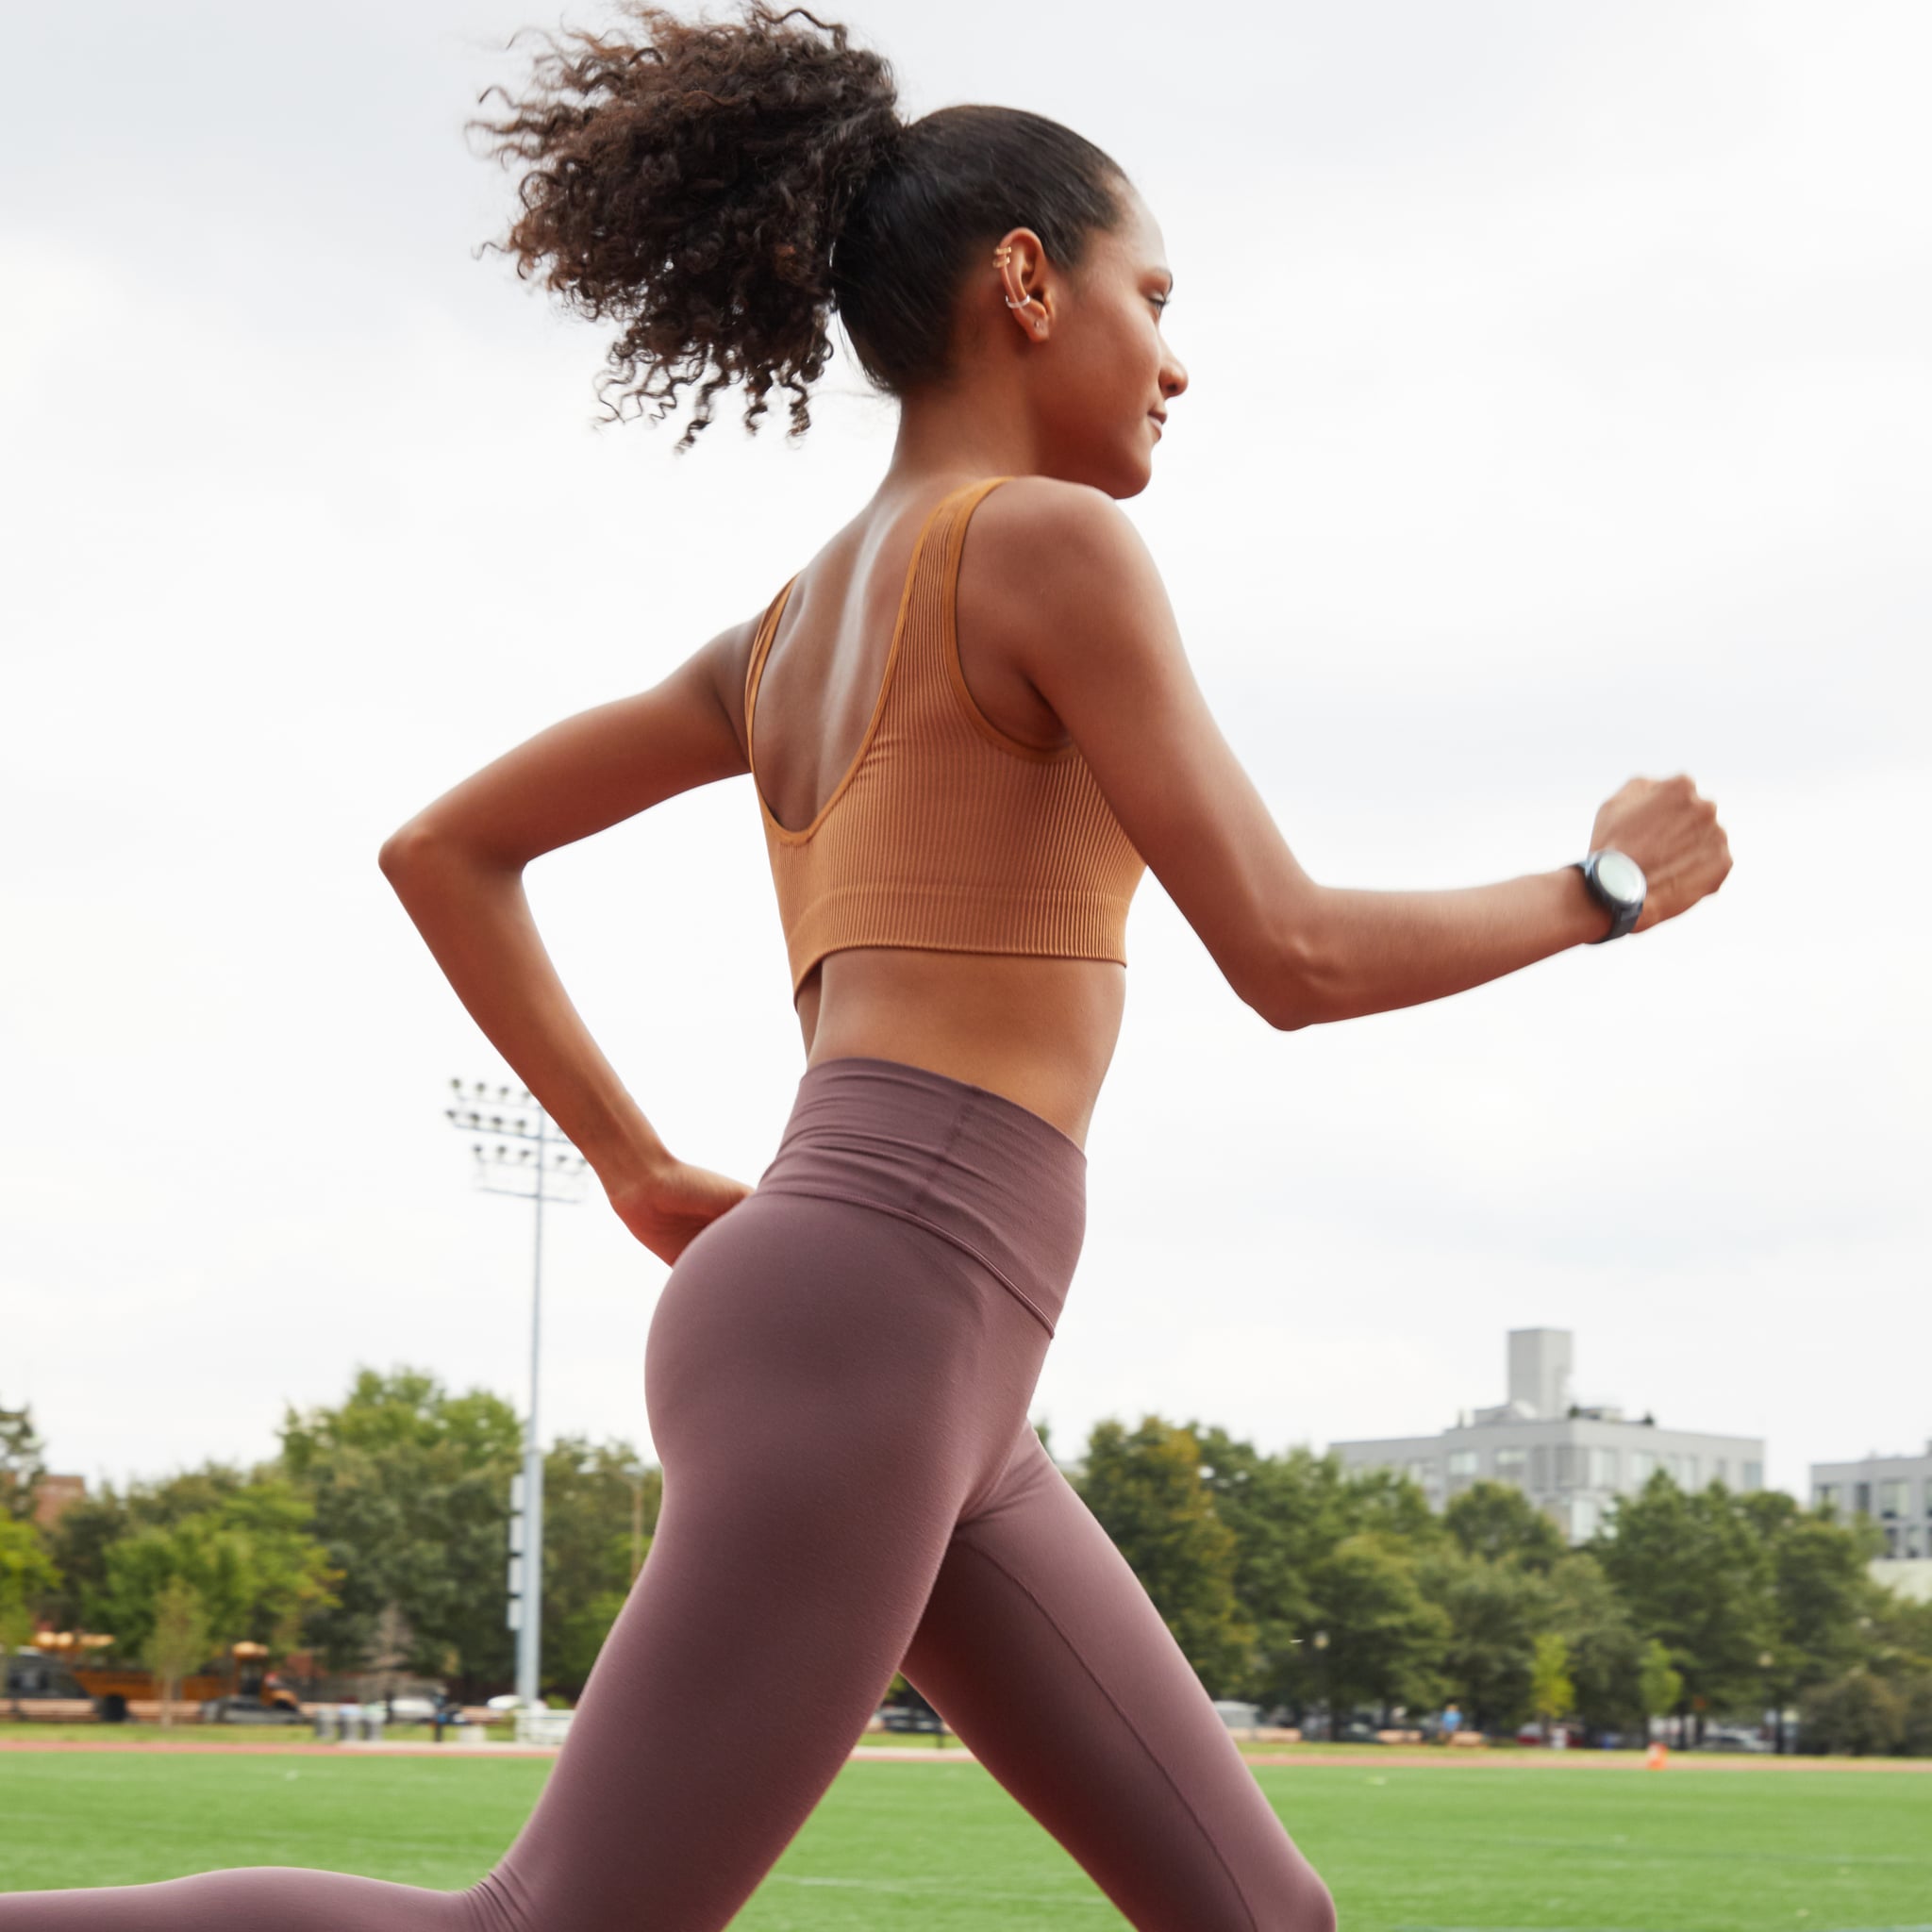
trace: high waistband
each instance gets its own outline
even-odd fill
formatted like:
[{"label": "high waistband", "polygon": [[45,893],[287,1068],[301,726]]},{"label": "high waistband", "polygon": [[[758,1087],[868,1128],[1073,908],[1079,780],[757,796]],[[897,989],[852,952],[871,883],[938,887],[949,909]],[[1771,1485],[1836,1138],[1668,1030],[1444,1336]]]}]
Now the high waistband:
[{"label": "high waistband", "polygon": [[1046,1119],[1004,1095],[916,1065],[874,1057],[841,1057],[806,1068],[775,1155],[758,1183],[758,1191],[799,1193],[855,1202],[922,1225],[976,1257],[1053,1334],[1084,1241],[1087,1158],[1079,1144]]}]

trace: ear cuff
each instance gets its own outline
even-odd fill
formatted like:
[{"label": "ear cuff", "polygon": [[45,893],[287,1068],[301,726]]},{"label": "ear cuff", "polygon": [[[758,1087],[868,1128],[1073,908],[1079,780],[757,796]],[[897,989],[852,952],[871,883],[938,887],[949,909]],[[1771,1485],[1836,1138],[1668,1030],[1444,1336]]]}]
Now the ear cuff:
[{"label": "ear cuff", "polygon": [[[1004,299],[1008,308],[1023,308],[1038,305],[1041,309],[1041,315],[1035,320],[1035,327],[1043,326],[1046,319],[1044,305],[1038,303],[1037,298],[1028,297],[1018,300],[1008,296]],[[1003,269],[1009,264],[1011,250],[1010,244],[1002,244],[994,253],[994,259],[997,265]]]}]

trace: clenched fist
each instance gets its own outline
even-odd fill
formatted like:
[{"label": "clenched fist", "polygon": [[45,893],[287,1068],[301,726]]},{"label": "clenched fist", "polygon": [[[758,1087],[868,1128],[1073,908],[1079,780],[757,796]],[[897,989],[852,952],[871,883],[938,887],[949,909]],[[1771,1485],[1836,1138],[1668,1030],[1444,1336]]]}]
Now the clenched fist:
[{"label": "clenched fist", "polygon": [[1642,912],[1632,930],[1637,932],[1676,916],[1719,888],[1732,867],[1729,846],[1713,802],[1701,796],[1688,774],[1662,780],[1633,778],[1599,808],[1591,838],[1591,851],[1611,848],[1626,853],[1643,871],[1647,886]]}]

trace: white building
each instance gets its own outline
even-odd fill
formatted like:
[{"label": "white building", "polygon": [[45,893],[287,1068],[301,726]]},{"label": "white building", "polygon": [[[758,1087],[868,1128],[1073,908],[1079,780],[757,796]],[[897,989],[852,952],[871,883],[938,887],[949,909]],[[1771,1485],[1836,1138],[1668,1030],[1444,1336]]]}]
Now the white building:
[{"label": "white building", "polygon": [[[1880,1524],[1886,1539],[1886,1554],[1878,1565],[1920,1562],[1932,1557],[1932,1441],[1928,1441],[1924,1456],[1881,1456],[1874,1453],[1856,1462],[1812,1463],[1810,1471],[1811,1501],[1830,1507],[1841,1519],[1863,1514]],[[1897,1584],[1905,1581],[1875,1566],[1874,1571]]]},{"label": "white building", "polygon": [[1763,1487],[1763,1440],[1660,1428],[1650,1416],[1630,1420],[1613,1406],[1579,1407],[1569,1396],[1574,1338],[1569,1330],[1535,1328],[1508,1332],[1508,1399],[1498,1407],[1475,1409],[1469,1420],[1432,1436],[1332,1442],[1330,1448],[1347,1467],[1395,1467],[1417,1481],[1436,1509],[1479,1478],[1513,1483],[1557,1522],[1573,1543],[1592,1535],[1616,1497],[1637,1492],[1658,1468],[1688,1491],[1717,1481],[1735,1491],[1754,1491]]}]

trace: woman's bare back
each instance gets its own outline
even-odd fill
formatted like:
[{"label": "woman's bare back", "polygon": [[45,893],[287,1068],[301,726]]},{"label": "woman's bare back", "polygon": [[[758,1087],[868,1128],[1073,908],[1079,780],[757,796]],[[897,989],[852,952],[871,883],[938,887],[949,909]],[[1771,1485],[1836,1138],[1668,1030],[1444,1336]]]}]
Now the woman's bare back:
[{"label": "woman's bare back", "polygon": [[[1000,1093],[1043,1117],[1084,1148],[1093,1107],[1115,1048],[1124,1007],[1126,969],[1116,961],[866,946],[837,950],[813,966],[795,1001],[809,1066],[836,1058],[869,1056],[909,1062]],[[877,702],[901,593],[922,521],[948,491],[972,478],[943,475],[870,504],[801,571],[770,647],[759,688],[756,781],[777,822],[793,830],[810,824],[858,757]],[[997,557],[968,536],[958,579],[960,669],[974,701],[994,724],[1021,741],[1051,749],[1069,736],[1009,654],[1003,651]],[[739,730],[743,736],[742,675],[739,675]]]}]

